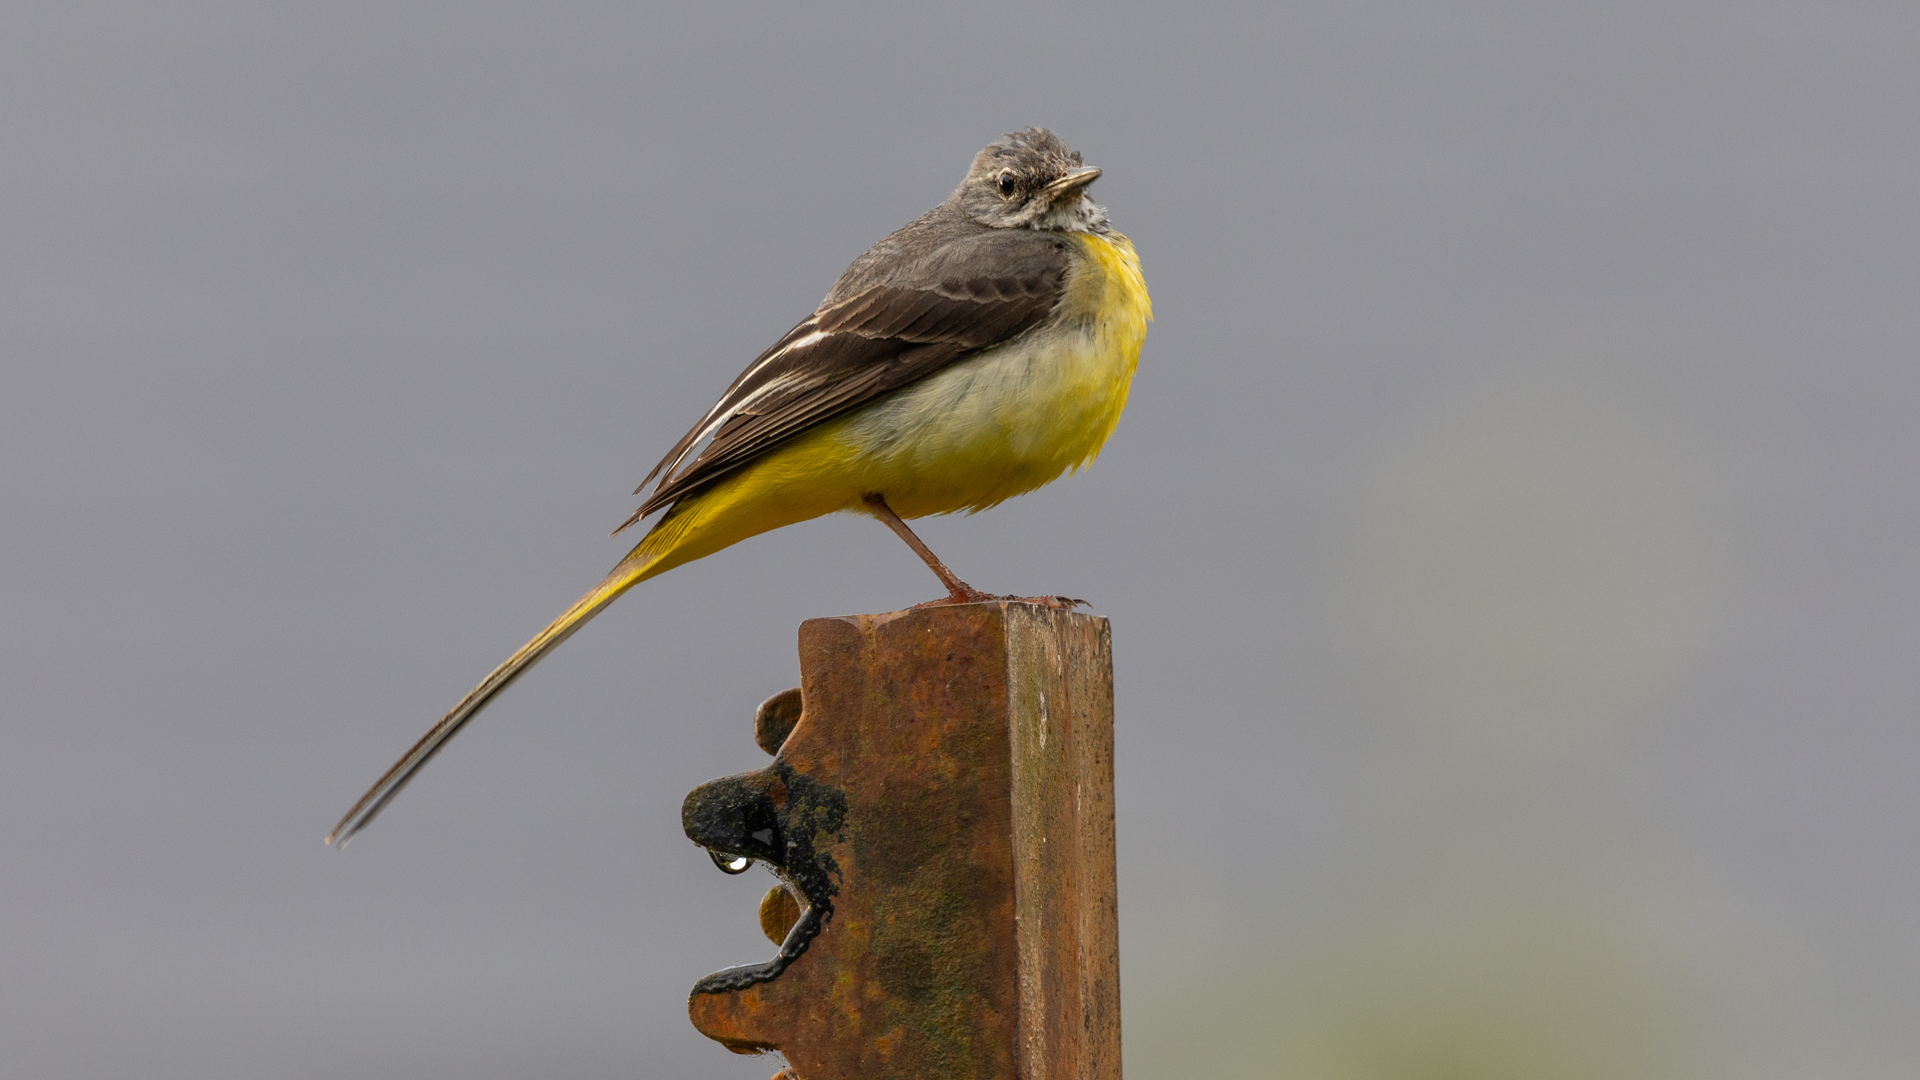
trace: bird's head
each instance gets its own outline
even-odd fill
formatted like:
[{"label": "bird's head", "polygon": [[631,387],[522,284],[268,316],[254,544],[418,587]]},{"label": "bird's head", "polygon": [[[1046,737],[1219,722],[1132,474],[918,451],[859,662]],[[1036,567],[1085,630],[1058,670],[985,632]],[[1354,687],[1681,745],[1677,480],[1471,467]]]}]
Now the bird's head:
[{"label": "bird's head", "polygon": [[1090,232],[1106,230],[1107,212],[1084,195],[1087,186],[1101,175],[1101,169],[1084,166],[1080,156],[1046,128],[1026,128],[984,148],[975,158],[965,179],[949,198],[949,203],[974,222],[993,228],[1020,228]]}]

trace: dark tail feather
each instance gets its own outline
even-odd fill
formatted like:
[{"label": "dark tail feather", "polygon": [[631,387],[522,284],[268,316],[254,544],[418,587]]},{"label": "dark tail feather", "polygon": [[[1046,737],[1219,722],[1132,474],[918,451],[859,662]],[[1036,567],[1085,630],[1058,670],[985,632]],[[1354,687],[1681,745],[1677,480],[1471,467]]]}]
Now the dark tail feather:
[{"label": "dark tail feather", "polygon": [[433,727],[361,797],[326,837],[327,844],[343,847],[355,835],[365,828],[462,727],[510,684],[625,591],[644,578],[656,558],[631,557],[615,568],[608,576],[494,670]]}]

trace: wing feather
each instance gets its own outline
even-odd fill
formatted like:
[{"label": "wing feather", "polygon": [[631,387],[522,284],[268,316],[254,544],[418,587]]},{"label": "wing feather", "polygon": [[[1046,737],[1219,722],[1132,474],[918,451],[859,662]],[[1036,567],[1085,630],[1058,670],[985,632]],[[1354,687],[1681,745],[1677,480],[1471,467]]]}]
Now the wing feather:
[{"label": "wing feather", "polygon": [[[897,275],[893,279],[833,297],[755,360],[702,419],[681,438],[641,484],[641,490],[658,476],[661,483],[623,527],[701,490],[796,435],[984,349],[1003,343],[1046,321],[1065,290],[1067,267],[1064,245],[1036,235],[1005,237],[1007,230],[971,258],[951,244],[927,261],[926,273]],[[1008,253],[1003,245],[1021,241],[1021,248]],[[996,274],[994,262],[1012,263]]]}]

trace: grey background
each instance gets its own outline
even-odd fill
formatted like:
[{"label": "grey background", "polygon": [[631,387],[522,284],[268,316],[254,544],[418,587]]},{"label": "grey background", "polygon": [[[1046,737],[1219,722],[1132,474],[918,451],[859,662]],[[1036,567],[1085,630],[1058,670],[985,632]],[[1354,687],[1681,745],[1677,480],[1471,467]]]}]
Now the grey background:
[{"label": "grey background", "polygon": [[1915,526],[1920,324],[1920,19],[1910,4],[1028,6],[980,3],[914,10],[878,5],[7,4],[0,35],[0,1072],[10,1077],[766,1077],[778,1063],[730,1057],[689,1028],[682,1000],[698,975],[767,954],[752,915],[764,878],[724,878],[678,833],[678,801],[702,779],[756,766],[750,708],[795,681],[794,628],[806,616],[898,608],[938,590],[907,550],[871,521],[828,519],[753,540],[638,589],[511,691],[345,855],[319,843],[344,806],[473,682],[615,561],[630,487],[749,358],[805,312],[863,247],[943,198],[981,144],[1024,124],[1049,124],[1107,172],[1094,192],[1141,249],[1158,314],[1120,430],[1091,471],[979,517],[926,522],[935,550],[982,587],[1088,596],[1115,623],[1127,1066],[1132,1077],[1763,1077],[1908,1075],[1920,1054]]}]

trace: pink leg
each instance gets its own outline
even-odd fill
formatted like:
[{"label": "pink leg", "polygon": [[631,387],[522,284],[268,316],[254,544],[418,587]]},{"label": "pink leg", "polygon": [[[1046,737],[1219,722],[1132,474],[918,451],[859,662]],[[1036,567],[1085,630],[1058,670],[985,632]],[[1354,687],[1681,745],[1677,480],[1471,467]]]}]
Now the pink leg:
[{"label": "pink leg", "polygon": [[1068,610],[1087,602],[1060,596],[1038,596],[1034,597],[1002,596],[985,593],[970,586],[958,578],[890,508],[880,493],[865,495],[863,501],[872,513],[913,549],[948,589],[949,596],[914,606],[922,607],[995,601],[1017,601]]},{"label": "pink leg", "polygon": [[899,536],[927,565],[949,591],[949,597],[934,604],[953,604],[983,602],[998,598],[973,588],[958,578],[890,508],[882,495],[875,493],[864,497],[863,501],[876,516]]}]

